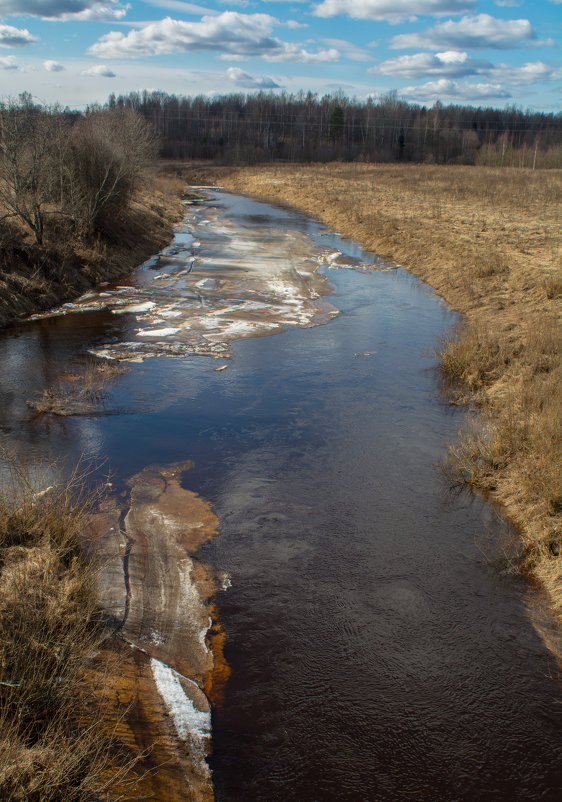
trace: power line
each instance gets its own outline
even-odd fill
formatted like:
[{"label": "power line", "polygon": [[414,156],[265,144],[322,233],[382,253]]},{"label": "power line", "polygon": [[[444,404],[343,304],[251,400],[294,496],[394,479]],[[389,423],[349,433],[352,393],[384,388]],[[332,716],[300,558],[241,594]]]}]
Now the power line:
[{"label": "power line", "polygon": [[[470,131],[522,133],[531,133],[535,132],[546,133],[562,132],[562,119],[559,127],[542,127],[538,126],[514,127],[507,124],[501,127],[474,128],[473,124],[465,125],[453,124],[445,126],[426,125],[424,122],[409,124],[387,120],[382,123],[378,120],[357,121],[353,123],[345,122],[336,126],[338,130],[372,129],[393,130],[399,129],[404,130],[451,131]],[[169,116],[164,113],[161,120],[154,120],[150,113],[143,113],[145,117],[155,123],[159,122],[166,123],[172,121],[185,121],[205,123],[211,123],[218,126],[241,125],[258,125],[264,127],[270,126],[301,127],[309,128],[314,127],[330,129],[332,123],[328,118],[324,121],[316,122],[305,120],[301,121],[296,120],[231,119],[223,117],[177,116]]]}]

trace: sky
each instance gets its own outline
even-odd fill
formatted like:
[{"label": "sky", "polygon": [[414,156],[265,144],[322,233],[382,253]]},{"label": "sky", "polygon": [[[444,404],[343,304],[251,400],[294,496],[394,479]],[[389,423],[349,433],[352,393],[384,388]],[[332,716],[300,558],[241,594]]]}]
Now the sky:
[{"label": "sky", "polygon": [[16,98],[23,91],[31,92],[36,102],[82,108],[91,103],[104,103],[111,93],[122,94],[146,89],[191,96],[266,91],[294,93],[311,91],[321,96],[341,90],[349,97],[375,98],[395,90],[401,99],[429,106],[437,102],[500,108],[514,105],[522,109],[559,113],[562,100],[562,0],[207,0],[199,4],[173,0],[0,0],[0,99]]}]

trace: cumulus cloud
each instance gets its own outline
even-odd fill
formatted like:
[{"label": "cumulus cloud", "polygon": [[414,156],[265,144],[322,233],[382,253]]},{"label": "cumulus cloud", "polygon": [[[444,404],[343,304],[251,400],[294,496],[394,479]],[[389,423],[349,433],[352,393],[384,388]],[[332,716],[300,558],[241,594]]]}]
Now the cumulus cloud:
[{"label": "cumulus cloud", "polygon": [[[199,16],[208,15],[219,14],[220,12],[212,9],[179,0],[145,0],[151,4],[149,5],[176,11],[180,11],[187,14],[191,14]],[[231,3],[232,5],[236,5],[238,3]]]},{"label": "cumulus cloud", "polygon": [[0,57],[0,70],[18,70],[19,68],[15,56],[8,56],[6,57]]},{"label": "cumulus cloud", "polygon": [[493,99],[507,99],[512,96],[505,88],[498,84],[480,83],[474,84],[466,82],[460,83],[442,77],[437,81],[428,82],[422,85],[405,87],[400,90],[400,94],[407,98],[421,102],[429,103],[442,98],[456,100],[464,102],[474,102]]},{"label": "cumulus cloud", "polygon": [[528,19],[510,20],[497,19],[487,14],[480,14],[475,16],[464,16],[457,22],[450,20],[438,24],[431,28],[421,32],[409,34],[401,34],[393,38],[390,46],[395,49],[416,47],[430,50],[482,48],[509,49],[536,41],[537,37]]},{"label": "cumulus cloud", "polygon": [[379,21],[385,20],[395,24],[420,15],[441,16],[451,14],[461,14],[473,10],[476,6],[476,0],[324,0],[313,9],[316,16],[326,18],[344,14],[355,19]]},{"label": "cumulus cloud", "polygon": [[0,24],[0,47],[15,48],[26,47],[39,41],[39,39],[31,34],[27,29],[19,29],[12,26]]},{"label": "cumulus cloud", "polygon": [[555,69],[540,61],[535,62],[528,62],[520,66],[516,67],[506,64],[497,64],[487,72],[487,76],[493,80],[498,80],[510,85],[520,86],[533,84],[539,82],[545,82],[562,79],[562,68]]},{"label": "cumulus cloud", "polygon": [[53,60],[46,60],[42,63],[46,71],[53,72],[59,72],[65,70],[64,66],[58,62]]},{"label": "cumulus cloud", "polygon": [[113,78],[117,76],[110,68],[103,64],[99,64],[101,65],[96,65],[82,71],[82,75],[94,77],[100,77]]},{"label": "cumulus cloud", "polygon": [[128,5],[123,5],[117,0],[0,0],[0,16],[14,16],[27,15],[39,17],[46,19],[55,19],[63,21],[98,21],[119,20],[126,14]]},{"label": "cumulus cloud", "polygon": [[541,61],[531,62],[516,67],[503,63],[493,64],[488,61],[470,58],[466,52],[448,51],[434,54],[424,53],[403,56],[393,59],[389,59],[367,70],[370,74],[380,74],[403,79],[413,79],[425,77],[432,77],[452,79],[478,75],[490,81],[515,86],[529,85],[535,83],[556,80],[562,76],[562,70],[551,67]]},{"label": "cumulus cloud", "polygon": [[241,88],[254,89],[269,89],[280,88],[280,85],[268,77],[263,77],[253,76],[239,68],[235,67],[229,67],[226,74],[228,79]]},{"label": "cumulus cloud", "polygon": [[323,44],[336,49],[345,57],[353,61],[357,61],[361,62],[374,60],[373,59],[372,53],[357,46],[345,40],[324,38],[322,40]]},{"label": "cumulus cloud", "polygon": [[237,12],[227,11],[215,16],[204,16],[200,22],[177,21],[169,17],[159,21],[149,23],[139,30],[131,30],[127,35],[114,31],[103,36],[89,49],[89,53],[102,58],[139,58],[179,52],[194,52],[209,51],[239,57],[259,56],[271,62],[295,61],[303,63],[318,63],[339,60],[340,54],[336,49],[321,50],[315,53],[311,53],[297,44],[284,42],[271,34],[277,21],[268,14],[244,14]]},{"label": "cumulus cloud", "polygon": [[466,77],[490,69],[494,66],[490,62],[470,58],[466,52],[452,51],[447,51],[440,53],[433,54],[427,53],[420,53],[402,56],[394,59],[389,59],[367,70],[368,73],[386,75],[398,78],[413,79],[423,76],[436,76],[450,78]]}]

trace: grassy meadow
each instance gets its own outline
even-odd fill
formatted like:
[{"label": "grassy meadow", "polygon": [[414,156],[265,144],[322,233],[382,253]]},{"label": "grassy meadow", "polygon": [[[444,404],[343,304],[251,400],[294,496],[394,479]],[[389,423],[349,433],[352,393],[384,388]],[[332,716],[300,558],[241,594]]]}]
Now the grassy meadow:
[{"label": "grassy meadow", "polygon": [[452,483],[478,490],[500,502],[521,533],[522,545],[521,568],[539,581],[548,593],[555,616],[562,619],[562,382],[561,348],[562,252],[560,231],[562,187],[562,173],[558,170],[503,169],[486,167],[397,164],[334,163],[302,165],[283,164],[186,170],[186,175],[192,182],[214,181],[232,190],[277,203],[289,204],[306,212],[380,256],[395,261],[432,286],[464,319],[464,325],[444,337],[439,349],[442,370],[453,403],[469,403],[476,412],[472,424],[451,444],[444,468]]}]

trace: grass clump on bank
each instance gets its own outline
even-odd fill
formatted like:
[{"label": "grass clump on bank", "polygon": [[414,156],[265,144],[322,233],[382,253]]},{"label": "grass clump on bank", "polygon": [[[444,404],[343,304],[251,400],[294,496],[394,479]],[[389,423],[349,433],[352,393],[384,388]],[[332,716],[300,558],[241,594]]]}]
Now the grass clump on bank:
[{"label": "grass clump on bank", "polygon": [[6,802],[26,801],[39,802],[61,801],[82,802],[106,799],[109,791],[128,769],[116,767],[111,742],[101,729],[101,713],[91,706],[91,694],[84,680],[84,670],[106,635],[105,623],[97,596],[95,570],[80,550],[80,538],[93,501],[81,488],[83,477],[76,475],[68,481],[40,490],[41,485],[12,462],[10,475],[0,495],[0,798]]},{"label": "grass clump on bank", "polygon": [[453,481],[489,494],[501,503],[520,530],[523,546],[522,566],[543,583],[557,617],[562,618],[562,445],[561,441],[562,399],[561,329],[562,255],[559,212],[562,199],[562,174],[560,170],[497,169],[485,167],[384,164],[378,165],[333,163],[317,165],[274,165],[187,171],[195,184],[215,180],[230,189],[269,201],[290,204],[309,213],[343,235],[361,243],[366,249],[401,264],[432,286],[464,319],[464,326],[444,339],[439,357],[455,402],[471,403],[477,410],[472,424],[450,448],[446,468]]},{"label": "grass clump on bank", "polygon": [[92,358],[87,360],[84,366],[76,374],[68,376],[56,384],[44,390],[39,397],[28,402],[31,407],[41,413],[65,416],[80,414],[86,414],[98,411],[102,406],[108,394],[108,386],[115,377],[126,372],[126,368],[118,363]]}]

